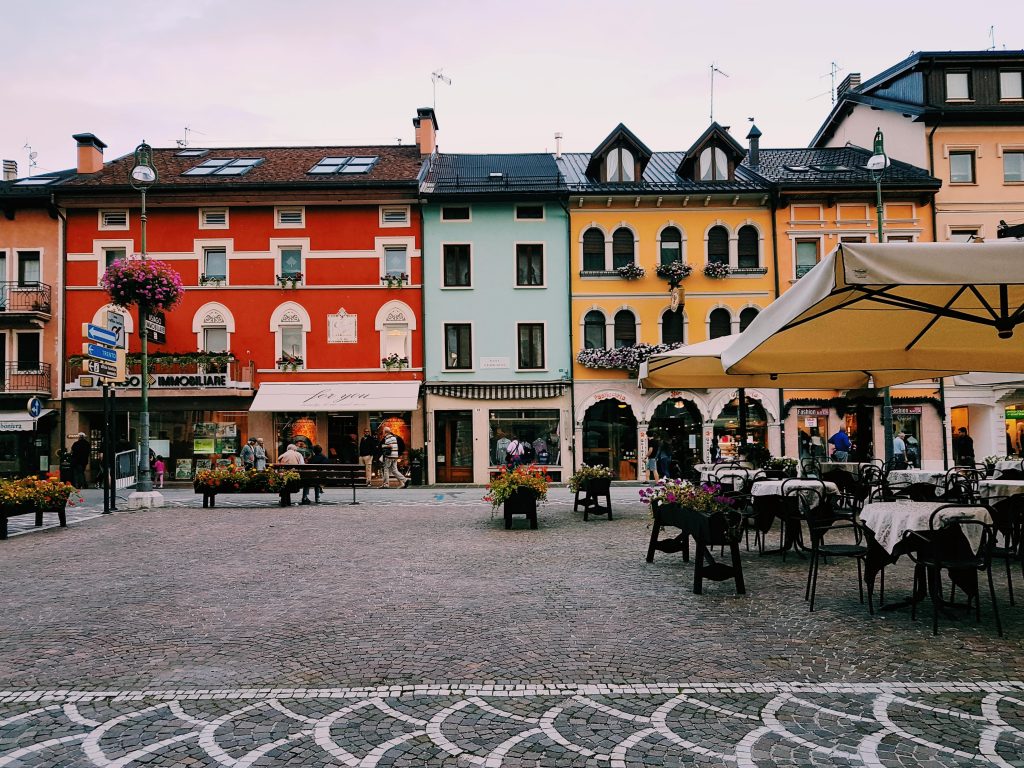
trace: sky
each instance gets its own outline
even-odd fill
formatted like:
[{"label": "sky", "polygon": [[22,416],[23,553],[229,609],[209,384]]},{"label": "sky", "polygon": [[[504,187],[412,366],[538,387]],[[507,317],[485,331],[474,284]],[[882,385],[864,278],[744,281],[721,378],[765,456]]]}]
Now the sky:
[{"label": "sky", "polygon": [[[0,157],[18,160],[20,176],[29,175],[28,144],[36,155],[33,175],[75,165],[74,133],[91,132],[107,143],[106,160],[128,153],[143,139],[156,146],[173,146],[187,134],[190,147],[412,143],[415,108],[436,103],[439,149],[446,152],[554,152],[554,133],[563,133],[562,151],[591,151],[621,121],[654,151],[686,150],[711,121],[711,65],[723,73],[714,79],[714,117],[743,144],[752,116],[763,134],[762,147],[804,147],[831,109],[832,67],[838,67],[837,83],[852,71],[869,78],[917,50],[983,50],[992,46],[1010,49],[1024,49],[1024,4],[1020,0],[903,2],[867,0],[844,5],[798,0],[755,2],[668,0],[434,0],[430,2],[342,0],[74,0],[0,0],[0,25],[4,31]],[[440,69],[451,85],[431,78]]]}]

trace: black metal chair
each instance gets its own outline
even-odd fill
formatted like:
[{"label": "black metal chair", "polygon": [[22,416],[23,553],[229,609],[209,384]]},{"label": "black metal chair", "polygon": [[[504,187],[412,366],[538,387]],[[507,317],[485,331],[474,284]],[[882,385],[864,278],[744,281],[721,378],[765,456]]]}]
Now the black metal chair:
[{"label": "black metal chair", "polygon": [[[993,550],[993,558],[1004,560],[1010,606],[1015,607],[1015,601],[1012,582],[1012,567],[1015,563],[1020,565],[1022,577],[1024,577],[1024,494],[1018,494],[998,500],[992,504],[990,509],[997,535],[997,540]],[[998,537],[1002,537],[1001,544]]]},{"label": "black metal chair", "polygon": [[[915,564],[915,586],[924,583],[933,606],[933,635],[938,635],[938,616],[942,598],[941,571],[975,571],[980,575],[983,571],[987,576],[990,596],[998,635],[1003,635],[996,599],[992,571],[992,561],[996,538],[994,526],[978,519],[977,514],[980,507],[992,512],[988,504],[972,505],[954,503],[940,506],[930,514],[928,532],[911,531],[904,535],[918,538],[917,546],[908,553]],[[952,534],[957,533],[963,538],[965,528],[976,527],[980,532],[980,542],[975,553],[962,540],[958,543]],[[976,620],[980,623],[980,582],[977,582],[974,594],[968,594],[969,601],[974,599]],[[916,620],[916,600],[912,607],[912,619]],[[962,510],[962,514],[949,514],[948,510]]]},{"label": "black metal chair", "polygon": [[[857,566],[857,578],[860,603],[864,604],[864,591],[863,574],[864,562],[868,554],[868,547],[863,525],[856,519],[840,518],[832,503],[826,498],[821,497],[817,490],[813,489],[798,495],[808,527],[811,541],[811,551],[807,582],[805,590],[805,600],[809,600],[809,611],[813,613],[816,595],[816,590],[821,558],[828,557],[855,559]],[[854,542],[827,542],[826,538],[829,534],[850,529],[854,535]],[[874,615],[871,594],[868,598],[869,614]]]},{"label": "black metal chair", "polygon": [[791,542],[795,547],[802,548],[802,523],[806,518],[805,512],[807,505],[803,503],[801,494],[806,493],[808,498],[815,494],[819,501],[828,497],[824,482],[817,478],[785,479],[780,489],[781,497],[781,514],[780,546],[784,562],[786,558],[787,543]]},{"label": "black metal chair", "polygon": [[821,472],[821,467],[819,462],[816,458],[810,457],[805,457],[800,460],[801,475],[806,478],[820,478]]}]

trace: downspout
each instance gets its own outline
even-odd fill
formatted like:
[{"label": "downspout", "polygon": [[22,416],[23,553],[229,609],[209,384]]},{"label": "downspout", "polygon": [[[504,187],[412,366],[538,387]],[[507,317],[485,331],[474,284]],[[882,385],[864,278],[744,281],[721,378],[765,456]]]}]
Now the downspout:
[{"label": "downspout", "polygon": [[431,442],[429,438],[429,418],[427,408],[427,398],[426,377],[427,373],[426,340],[427,329],[426,320],[426,252],[424,214],[423,208],[427,202],[420,197],[418,210],[420,218],[421,286],[420,294],[421,306],[420,317],[421,339],[421,357],[423,369],[423,403],[422,414],[424,443],[423,450],[423,464],[422,471],[423,483],[426,487],[431,485],[430,465],[428,447]]},{"label": "downspout", "polygon": [[[778,201],[776,192],[773,188],[770,197],[771,202],[770,209],[771,214],[773,270],[775,301],[781,296],[780,288],[779,265],[777,220]],[[780,455],[785,457],[786,451],[785,430],[783,412],[784,414],[784,390],[780,387],[777,391],[778,398],[780,440]]]},{"label": "downspout", "polygon": [[67,221],[65,213],[56,203],[55,194],[51,194],[51,204],[56,212],[61,225],[61,246],[58,255],[61,264],[60,271],[60,288],[58,292],[59,305],[58,310],[61,327],[58,336],[58,350],[57,398],[60,402],[60,433],[59,438],[60,448],[64,449],[66,437],[66,415],[65,404],[63,400],[63,389],[65,370],[67,330],[66,305],[67,230]]},{"label": "downspout", "polygon": [[566,225],[565,230],[566,236],[568,268],[567,273],[567,306],[569,339],[570,345],[567,372],[570,394],[570,437],[569,448],[572,458],[572,473],[576,472],[575,417],[575,412],[574,357],[574,334],[572,300],[572,269],[573,260],[570,209],[566,199],[565,203],[560,199],[559,203],[566,216]]}]

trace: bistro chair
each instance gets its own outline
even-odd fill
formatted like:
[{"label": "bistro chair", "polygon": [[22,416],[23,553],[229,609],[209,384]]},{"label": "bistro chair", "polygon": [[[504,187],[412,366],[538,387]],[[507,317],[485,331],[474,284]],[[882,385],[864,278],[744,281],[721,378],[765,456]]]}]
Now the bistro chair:
[{"label": "bistro chair", "polygon": [[[1022,576],[1024,578],[1024,494],[1016,494],[1009,497],[1003,498],[992,504],[991,513],[997,534],[997,540],[992,553],[994,558],[1004,560],[1006,574],[1010,607],[1015,607],[1015,601],[1012,582],[1012,567],[1015,563],[1020,565]],[[1001,544],[998,537],[1002,537]]]},{"label": "bistro chair", "polygon": [[[811,551],[807,582],[805,590],[805,600],[809,600],[809,611],[813,612],[815,603],[817,582],[821,558],[828,557],[855,559],[857,566],[857,579],[860,603],[864,604],[863,564],[868,554],[867,540],[863,524],[854,519],[837,522],[837,514],[828,498],[814,498],[820,495],[815,488],[809,494],[799,496],[804,516],[807,522],[811,541]],[[843,530],[852,530],[854,538],[853,543],[845,542],[826,542],[826,536]],[[871,594],[868,598],[869,614],[874,615]]]},{"label": "bistro chair", "polygon": [[806,518],[805,512],[809,504],[819,504],[828,497],[824,483],[819,478],[804,478],[799,480],[791,478],[783,481],[780,491],[782,499],[780,513],[781,523],[780,546],[784,563],[786,558],[786,541],[790,540],[798,547],[802,547],[802,523]]},{"label": "bistro chair", "polygon": [[[988,504],[968,505],[953,503],[938,507],[930,516],[928,532],[908,531],[904,536],[918,539],[918,547],[912,548],[908,555],[915,564],[915,587],[923,583],[932,602],[933,635],[938,635],[938,616],[942,596],[941,571],[976,571],[979,577],[974,594],[968,594],[968,606],[974,600],[976,621],[980,623],[980,573],[986,573],[998,636],[1003,635],[995,593],[992,572],[992,561],[996,538],[995,527],[974,517],[979,506],[991,512]],[[976,555],[967,542],[964,530],[973,527],[981,533]],[[953,509],[963,509],[963,515],[943,517],[941,513]],[[912,606],[911,618],[916,621],[916,600]]]},{"label": "bistro chair", "polygon": [[884,461],[877,459],[872,459],[872,460],[859,463],[858,466],[858,475],[862,480],[865,469],[873,467],[881,471]]},{"label": "bistro chair", "polygon": [[950,501],[959,501],[967,503],[973,502],[977,498],[980,487],[980,483],[984,478],[984,473],[979,474],[978,470],[971,468],[955,467],[946,473],[944,480],[944,487],[941,498]]},{"label": "bistro chair", "polygon": [[749,533],[752,529],[755,534],[755,545],[758,549],[759,555],[764,553],[764,537],[757,525],[756,514],[754,508],[754,498],[748,491],[732,490],[725,490],[722,495],[733,500],[733,508],[741,515],[743,528],[746,551],[750,551]]},{"label": "bistro chair", "polygon": [[811,457],[805,457],[800,460],[801,474],[804,478],[820,478],[821,474],[821,469],[819,461],[815,458]]}]

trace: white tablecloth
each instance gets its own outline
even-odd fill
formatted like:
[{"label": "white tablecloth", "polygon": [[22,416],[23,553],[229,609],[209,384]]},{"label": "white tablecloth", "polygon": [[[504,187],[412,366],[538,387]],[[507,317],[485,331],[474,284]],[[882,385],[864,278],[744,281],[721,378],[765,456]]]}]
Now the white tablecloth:
[{"label": "white tablecloth", "polygon": [[730,468],[728,469],[720,468],[716,471],[701,471],[701,482],[720,482],[724,485],[729,485],[729,479],[734,478],[738,478],[744,481],[754,476],[755,470],[749,470],[741,468]]},{"label": "white tablecloth", "polygon": [[890,485],[898,484],[921,483],[930,483],[938,486],[942,485],[945,477],[945,473],[940,471],[938,472],[930,470],[916,469],[908,469],[904,470],[894,470],[889,473],[887,481]]},{"label": "white tablecloth", "polygon": [[[928,531],[930,516],[939,507],[944,506],[944,502],[928,502],[896,501],[894,502],[878,502],[866,504],[860,514],[860,519],[872,532],[877,542],[891,555],[907,531]],[[941,519],[966,516],[992,525],[992,518],[984,507],[957,506],[951,507],[939,515]],[[965,526],[963,530],[971,545],[972,549],[976,554],[980,543],[981,531],[975,526]]]},{"label": "white tablecloth", "polygon": [[[768,496],[782,496],[782,484],[786,483],[787,491],[795,487],[803,489],[813,489],[820,492],[822,485],[824,485],[826,493],[832,495],[838,494],[839,490],[835,483],[818,481],[813,479],[792,479],[788,480],[758,480],[754,482],[750,493],[755,497]],[[812,494],[808,493],[802,497],[808,503],[817,498]]]},{"label": "white tablecloth", "polygon": [[1020,493],[1024,493],[1024,480],[982,480],[979,484],[979,494],[982,499],[995,499],[1006,498]]},{"label": "white tablecloth", "polygon": [[996,479],[1000,478],[1002,471],[1008,469],[1021,470],[1022,461],[1018,459],[1016,460],[1004,460],[996,462],[993,477]]}]

